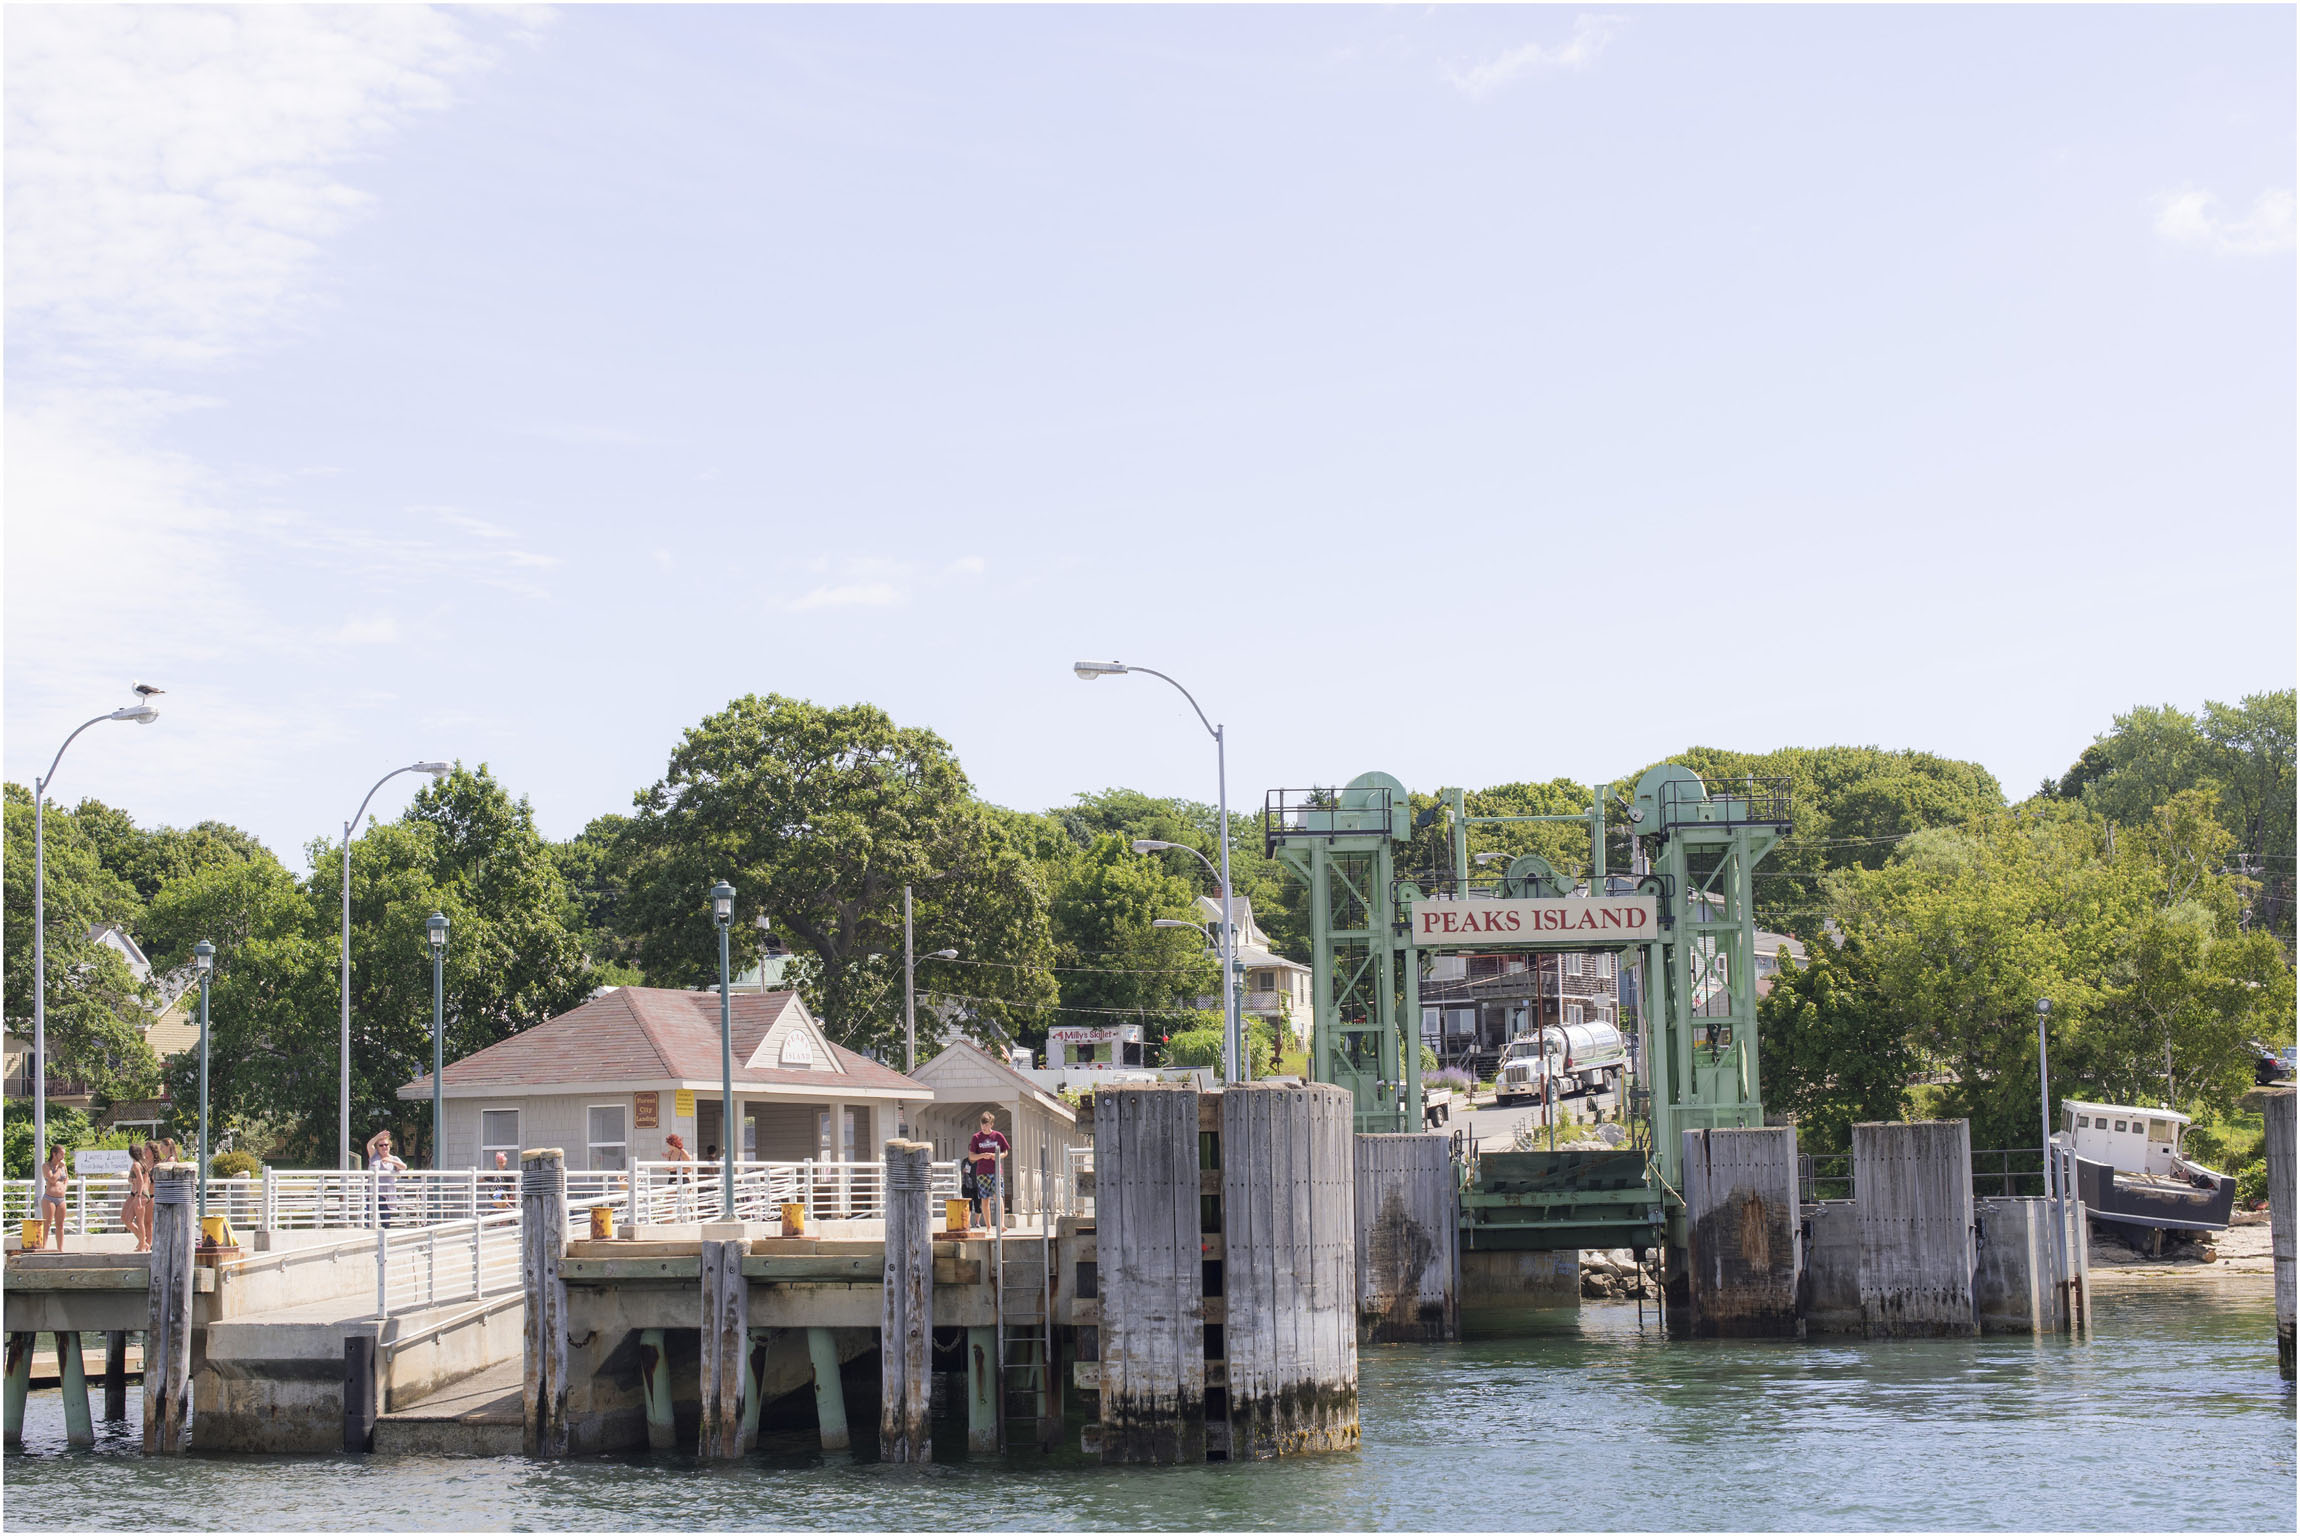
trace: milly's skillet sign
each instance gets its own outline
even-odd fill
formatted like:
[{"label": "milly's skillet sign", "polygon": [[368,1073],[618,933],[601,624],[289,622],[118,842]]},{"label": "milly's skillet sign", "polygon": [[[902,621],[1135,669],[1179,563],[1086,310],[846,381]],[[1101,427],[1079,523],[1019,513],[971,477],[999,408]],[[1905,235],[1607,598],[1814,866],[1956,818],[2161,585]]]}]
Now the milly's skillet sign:
[{"label": "milly's skillet sign", "polygon": [[1572,897],[1480,900],[1421,899],[1412,906],[1412,942],[1418,947],[1474,947],[1533,944],[1566,947],[1591,947],[1650,942],[1656,937],[1657,905],[1650,894],[1599,898]]}]

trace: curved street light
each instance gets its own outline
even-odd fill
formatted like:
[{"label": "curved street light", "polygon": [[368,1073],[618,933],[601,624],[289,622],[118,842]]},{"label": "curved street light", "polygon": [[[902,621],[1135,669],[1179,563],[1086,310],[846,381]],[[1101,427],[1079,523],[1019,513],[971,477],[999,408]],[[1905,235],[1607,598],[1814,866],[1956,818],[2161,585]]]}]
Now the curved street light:
[{"label": "curved street light", "polygon": [[353,836],[375,793],[390,779],[406,772],[430,773],[437,782],[448,774],[451,764],[438,761],[422,761],[389,771],[371,787],[353,818],[345,823],[342,856],[340,953],[339,1115],[339,1170],[349,1172],[352,1157],[350,1040],[351,1036],[351,845]]},{"label": "curved street light", "polygon": [[1159,678],[1180,692],[1213,738],[1217,748],[1218,800],[1221,908],[1224,975],[1224,1081],[1242,1080],[1241,1064],[1246,1060],[1235,991],[1231,984],[1235,975],[1235,933],[1232,909],[1232,889],[1229,872],[1230,841],[1226,791],[1226,743],[1224,727],[1209,721],[1188,690],[1167,674],[1147,667],[1122,663],[1081,660],[1073,663],[1074,674],[1083,681],[1136,672]]},{"label": "curved street light", "polygon": [[729,930],[735,889],[723,880],[716,882],[710,890],[713,917],[718,936],[723,1069],[722,1124],[723,1220],[737,1220],[734,1170],[740,1124],[732,1095],[731,1000],[729,969]]},{"label": "curved street light", "polygon": [[59,749],[46,775],[35,780],[35,888],[34,893],[35,1023],[32,1065],[35,1107],[34,1169],[44,1169],[46,1161],[46,1107],[45,1082],[48,1063],[45,1044],[44,801],[64,753],[79,734],[98,723],[121,720],[150,725],[159,717],[151,699],[165,690],[139,682],[133,686],[140,702],[90,719],[74,730]]}]

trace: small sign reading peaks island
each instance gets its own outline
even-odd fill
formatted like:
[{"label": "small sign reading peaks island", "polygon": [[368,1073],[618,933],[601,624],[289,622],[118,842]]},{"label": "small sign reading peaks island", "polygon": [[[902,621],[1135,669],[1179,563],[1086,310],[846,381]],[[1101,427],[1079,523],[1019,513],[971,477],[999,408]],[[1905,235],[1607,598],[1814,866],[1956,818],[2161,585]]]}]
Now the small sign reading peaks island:
[{"label": "small sign reading peaks island", "polygon": [[1599,898],[1423,899],[1413,903],[1412,942],[1419,947],[1474,947],[1535,944],[1571,948],[1652,942],[1656,934],[1657,900],[1648,894]]}]

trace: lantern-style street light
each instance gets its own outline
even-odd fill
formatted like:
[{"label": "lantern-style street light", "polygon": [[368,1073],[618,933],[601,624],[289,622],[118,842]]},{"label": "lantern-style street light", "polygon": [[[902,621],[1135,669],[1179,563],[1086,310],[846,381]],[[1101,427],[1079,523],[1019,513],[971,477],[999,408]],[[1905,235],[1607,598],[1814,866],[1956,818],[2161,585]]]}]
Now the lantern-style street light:
[{"label": "lantern-style street light", "polygon": [[731,1011],[729,932],[735,889],[722,879],[711,888],[712,911],[718,934],[723,1076],[721,1150],[722,1154],[723,1220],[736,1220],[734,1155],[738,1125],[732,1091]]},{"label": "lantern-style street light", "polygon": [[210,1168],[209,1137],[210,988],[215,949],[208,940],[202,939],[192,947],[200,988],[200,1052],[197,1211],[205,1237],[204,1222]]},{"label": "lantern-style street light", "polygon": [[436,911],[427,919],[426,928],[432,962],[434,1003],[433,1034],[434,1057],[432,1077],[432,1165],[435,1170],[444,1166],[443,1043],[443,963],[450,925],[447,917]]}]

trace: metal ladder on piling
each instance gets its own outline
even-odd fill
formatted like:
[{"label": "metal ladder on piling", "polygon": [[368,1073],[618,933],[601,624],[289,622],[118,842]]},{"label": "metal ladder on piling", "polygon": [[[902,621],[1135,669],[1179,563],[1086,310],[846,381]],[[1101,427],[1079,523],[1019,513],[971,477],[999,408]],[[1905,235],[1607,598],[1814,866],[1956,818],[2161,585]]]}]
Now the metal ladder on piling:
[{"label": "metal ladder on piling", "polygon": [[[1054,1353],[1050,1302],[1053,1250],[1046,1146],[1041,1145],[1038,1199],[1039,1232],[1019,1240],[1011,1256],[1005,1244],[1003,1210],[998,1213],[993,1245],[1000,1407],[998,1418],[1000,1449],[1035,1443],[1050,1451],[1061,1433],[1053,1395]],[[1009,1430],[1027,1423],[1033,1431],[1025,1436]]]}]

